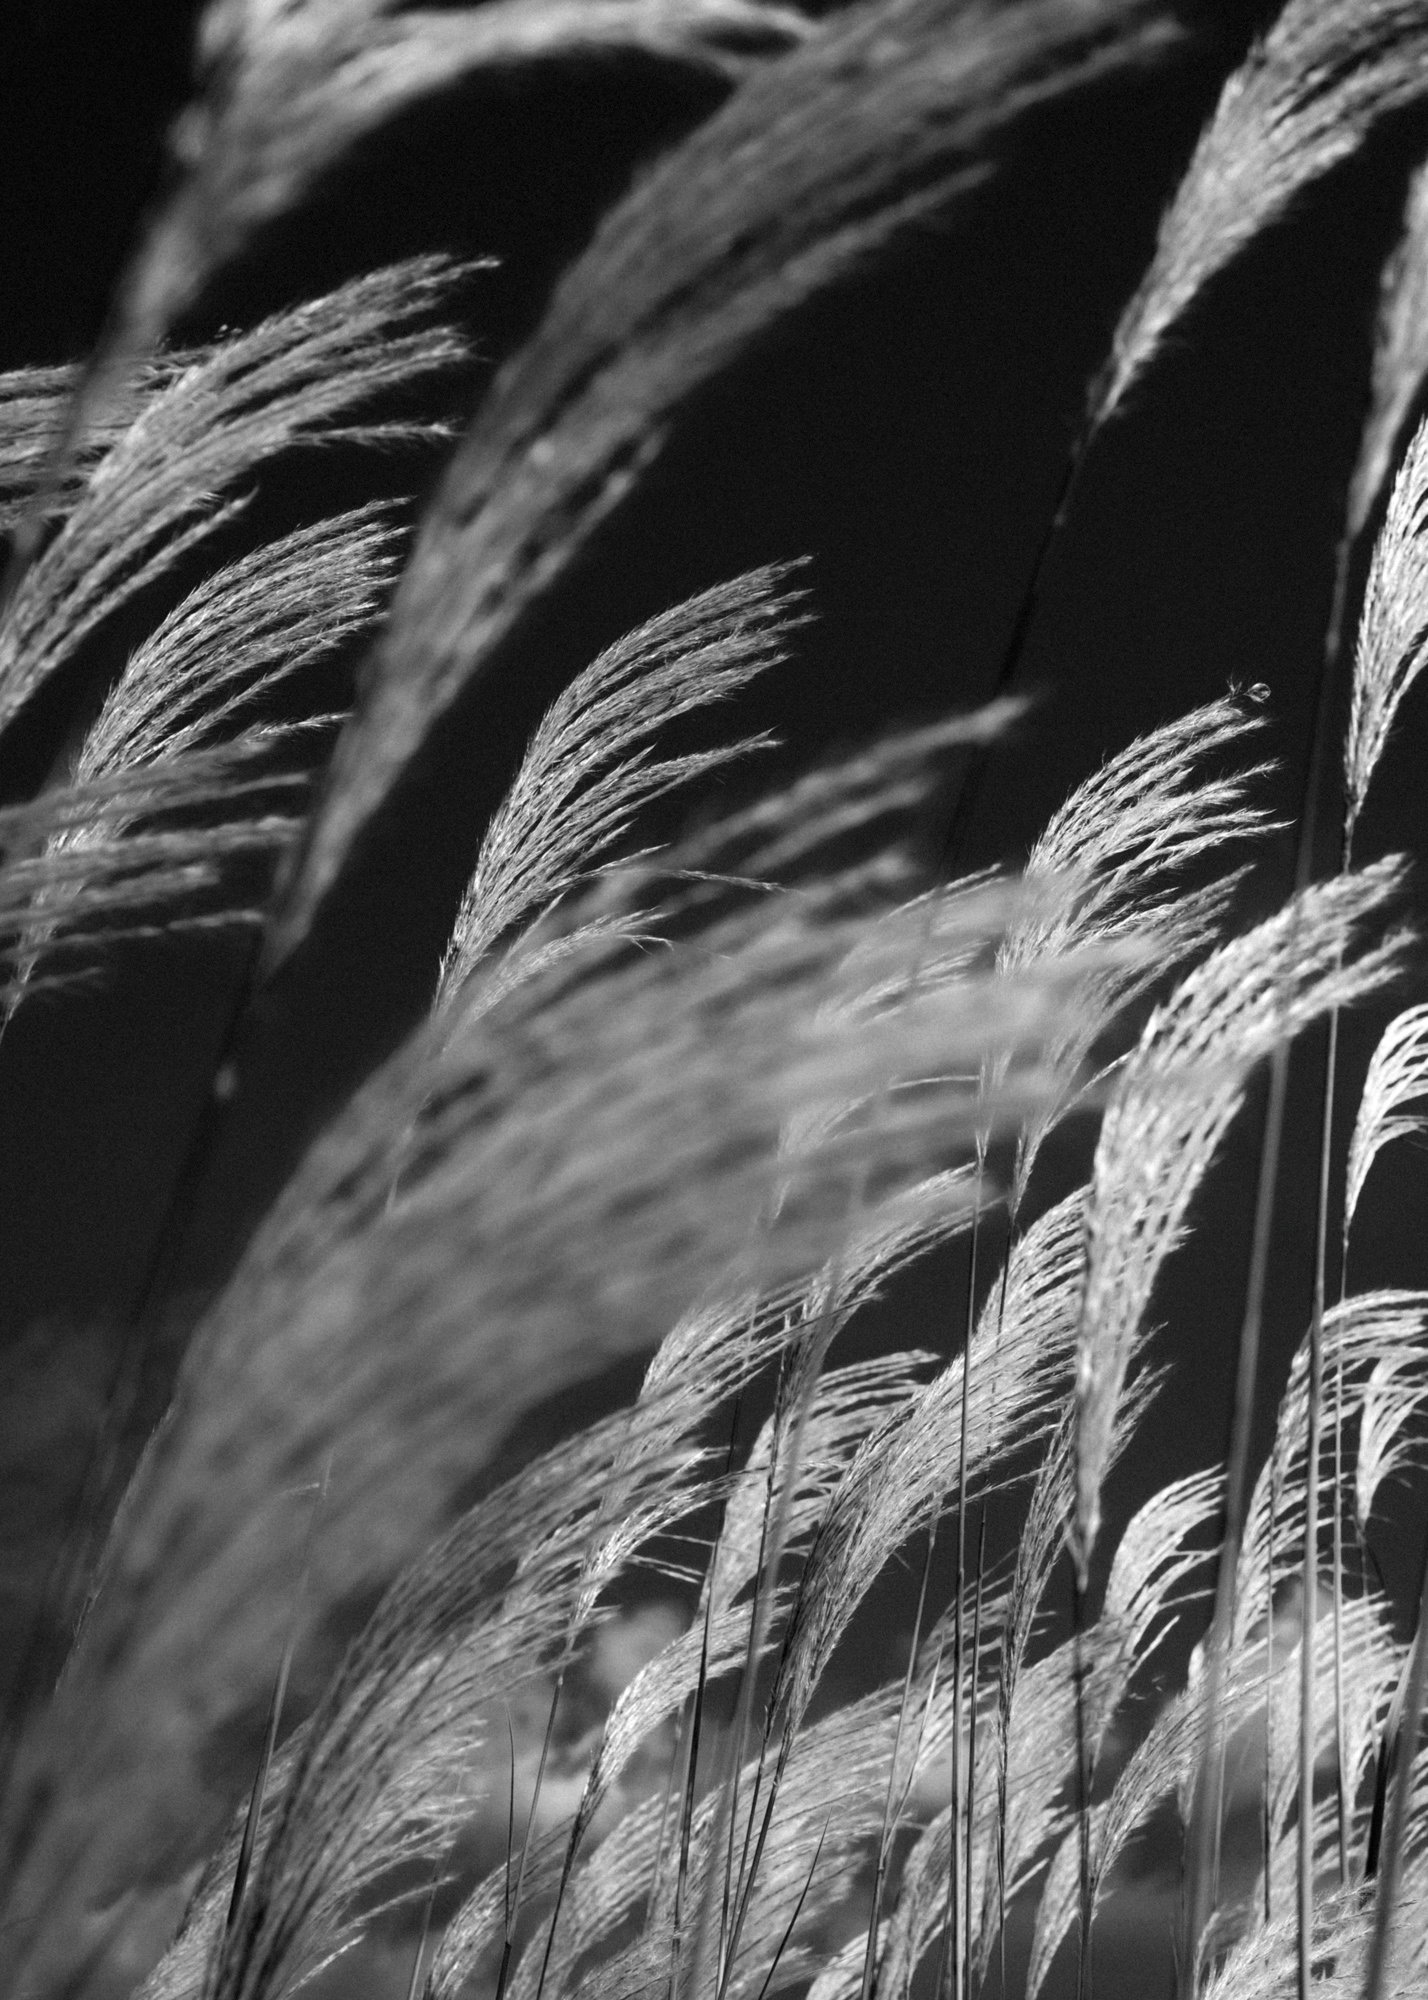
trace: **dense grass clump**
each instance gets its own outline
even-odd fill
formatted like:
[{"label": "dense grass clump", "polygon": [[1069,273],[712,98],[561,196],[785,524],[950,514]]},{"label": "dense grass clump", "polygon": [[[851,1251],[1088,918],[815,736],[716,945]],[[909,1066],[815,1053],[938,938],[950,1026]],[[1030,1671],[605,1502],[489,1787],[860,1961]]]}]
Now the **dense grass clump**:
[{"label": "dense grass clump", "polygon": [[[687,571],[558,674],[521,756],[501,755],[511,662],[568,654],[572,592],[755,354],[799,338],[910,243],[955,246],[1024,133],[1135,103],[1194,37],[1164,0],[864,0],[808,12],[767,0],[210,0],[199,16],[192,97],[93,352],[0,376],[0,515],[11,549],[0,634],[2,1072],[23,1079],[52,1027],[201,967],[213,1013],[174,1056],[198,1079],[123,1297],[101,1329],[24,1328],[12,1372],[15,1521],[0,1850],[0,1960],[13,1995],[275,2000],[288,1993],[859,2000],[1133,1990],[1098,1947],[1131,1936],[1138,1992],[1406,1997],[1428,1982],[1427,1620],[1398,1575],[1426,1542],[1412,1476],[1428,1388],[1428,1293],[1360,1279],[1362,1230],[1428,1100],[1428,1027],[1407,860],[1377,850],[1372,812],[1428,639],[1428,182],[1414,178],[1380,292],[1358,455],[1343,495],[1307,758],[1295,769],[1252,670],[1096,757],[1014,866],[975,867],[979,818],[1039,726],[1018,690],[1089,466],[1146,410],[1229,267],[1428,96],[1428,7],[1419,0],[1291,0],[1225,78],[1083,403],[1065,477],[983,700],[772,768],[767,689],[792,673],[821,605],[818,555],[769,538],[752,567]],[[517,322],[477,391],[482,266],[457,242],[331,279],[233,327],[203,311],[385,131],[457,92],[576,71],[617,101],[629,78],[678,77],[680,117]],[[281,1109],[281,1050],[354,932],[375,962],[409,936],[379,857],[394,850],[447,941],[403,975],[423,1003],[343,1077],[251,1216],[236,1198],[200,1286],[191,1255],[247,1132]],[[1157,1329],[1236,1142],[1246,1223],[1231,1277],[1238,1336],[1219,1435],[1169,1480],[1136,1447],[1194,1359],[1190,1330]],[[1303,1333],[1287,1361],[1265,1342],[1290,1186]],[[455,884],[440,774],[484,730]],[[1387,1022],[1370,1055],[1347,1024],[1366,1007]]]}]

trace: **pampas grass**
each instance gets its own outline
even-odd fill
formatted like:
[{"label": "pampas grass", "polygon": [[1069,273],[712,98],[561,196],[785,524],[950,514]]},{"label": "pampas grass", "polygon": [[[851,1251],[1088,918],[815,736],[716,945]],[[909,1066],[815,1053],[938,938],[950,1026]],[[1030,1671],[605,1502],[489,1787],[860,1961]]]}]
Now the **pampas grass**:
[{"label": "pampas grass", "polygon": [[[0,807],[5,1061],[42,1007],[84,1008],[112,966],[235,926],[226,1034],[85,1449],[73,1453],[12,1687],[0,1803],[0,1963],[26,2000],[263,2000],[350,1984],[429,1997],[874,2000],[1094,1990],[1096,1930],[1135,1903],[1134,1844],[1175,1823],[1180,1994],[1412,1994],[1428,1968],[1428,1786],[1418,1752],[1428,1633],[1375,1556],[1386,1496],[1413,1491],[1428,1397],[1428,1297],[1402,1286],[1349,1287],[1365,1217],[1428,1101],[1424,1004],[1401,1004],[1361,1075],[1339,1059],[1340,1018],[1422,978],[1403,858],[1365,853],[1370,789],[1395,737],[1410,741],[1427,622],[1422,391],[1423,177],[1386,273],[1339,559],[1335,621],[1353,630],[1339,870],[1270,909],[1274,718],[1235,688],[1124,743],[1074,786],[1017,869],[933,866],[929,837],[978,757],[1042,723],[1015,698],[904,727],[757,788],[760,689],[791,669],[819,596],[793,551],[664,603],[564,679],[481,826],[422,1013],[330,1112],[179,1335],[160,1409],[141,1395],[190,1211],[246,1072],[242,1037],[360,880],[366,841],[618,511],[639,498],[698,395],[917,227],[972,211],[1024,118],[1168,60],[1182,30],[1156,0],[871,0],[815,15],[747,0],[494,0],[486,7],[212,0],[171,164],[94,355],[0,376],[0,519],[14,543],[0,635],[0,740],[19,741],[72,699],[80,723],[44,779]],[[456,258],[409,258],[187,349],[167,344],[205,290],[397,113],[472,72],[634,55],[715,78],[724,95],[611,205],[456,437],[443,398],[472,351]],[[1094,383],[1081,442],[1154,399],[1158,359],[1223,271],[1424,87],[1423,8],[1293,0],[1224,85]],[[1331,1036],[1309,1325],[1278,1384],[1243,1355],[1232,1454],[1124,1497],[1116,1478],[1185,1359],[1155,1317],[1258,1072],[1322,1020]],[[407,469],[447,454],[424,498],[310,503],[272,530],[261,479],[324,446]],[[902,1342],[877,1314],[955,1266],[963,1293]],[[900,1576],[911,1622],[868,1664]],[[632,1361],[643,1375],[612,1408],[582,1407]],[[566,1421],[522,1435],[560,1393]]]}]

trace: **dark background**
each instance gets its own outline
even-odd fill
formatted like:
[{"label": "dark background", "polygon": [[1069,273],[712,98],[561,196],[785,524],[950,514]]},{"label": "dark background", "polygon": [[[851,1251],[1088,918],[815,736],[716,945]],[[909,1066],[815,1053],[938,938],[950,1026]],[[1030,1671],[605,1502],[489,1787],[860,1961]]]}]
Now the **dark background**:
[{"label": "dark background", "polygon": [[[180,1325],[221,1276],[308,1134],[427,1004],[438,953],[481,829],[545,700],[610,640],[659,608],[755,563],[809,553],[818,617],[787,674],[755,691],[736,725],[778,728],[788,747],[759,777],[987,694],[1057,490],[1088,382],[1150,253],[1156,221],[1226,72],[1273,8],[1222,3],[1186,9],[1197,37],[1169,68],[1033,120],[997,180],[949,227],[924,227],[872,275],[824,300],[690,409],[667,456],[388,813],[353,882],[242,1038],[239,1089],[184,1238],[170,1290]],[[1020,681],[1039,705],[987,773],[964,859],[1016,858],[1072,784],[1134,735],[1235,684],[1265,683],[1283,814],[1295,812],[1344,491],[1362,420],[1378,268],[1395,240],[1407,172],[1428,148],[1428,120],[1400,118],[1216,284],[1094,452],[1054,553]],[[718,102],[719,87],[650,62],[539,72],[455,91],[377,136],[216,287],[180,335],[197,339],[413,250],[440,248],[501,259],[463,294],[479,358],[455,397],[472,408],[492,368],[535,321],[553,278],[642,162]],[[208,940],[121,952],[103,991],[24,1008],[0,1044],[0,1318],[15,1355],[58,1341],[101,1360],[141,1290],[214,1061],[242,948]],[[79,356],[94,338],[138,220],[159,184],[162,132],[184,97],[193,6],[11,0],[0,35],[0,367]],[[1244,1264],[1256,1123],[1243,1117],[1156,1304],[1178,1372],[1116,1484],[1118,1504],[1222,1451]],[[1270,1302],[1265,1381],[1276,1391],[1306,1319],[1315,1118],[1306,1091],[1295,1091]],[[1403,1146],[1372,1182],[1357,1233],[1356,1282],[1428,1283],[1424,1161]],[[1362,830],[1361,855],[1423,847],[1422,719],[1414,696]],[[0,763],[11,797],[34,785],[88,694],[122,664],[124,633],[112,634]],[[430,461],[330,474],[334,504],[432,479]],[[1289,835],[1267,848],[1245,914],[1271,907],[1293,872]],[[908,1337],[938,1345],[938,1286],[924,1279],[901,1306]],[[1354,1083],[1386,1008],[1349,1025],[1347,1066]],[[292,498],[280,466],[260,503],[279,522]],[[1392,1575],[1413,1569],[1413,1535],[1384,1540]],[[74,1409],[96,1390],[77,1366]]]}]

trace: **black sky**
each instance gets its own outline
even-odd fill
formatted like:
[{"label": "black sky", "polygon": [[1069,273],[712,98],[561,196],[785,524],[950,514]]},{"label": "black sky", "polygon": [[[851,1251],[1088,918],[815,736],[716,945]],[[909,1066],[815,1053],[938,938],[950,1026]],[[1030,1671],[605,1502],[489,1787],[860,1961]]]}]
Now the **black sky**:
[{"label": "black sky", "polygon": [[[176,1284],[193,1299],[213,1284],[320,1116],[417,1015],[482,824],[541,705],[604,644],[657,609],[752,564],[809,553],[819,619],[788,676],[754,696],[739,725],[778,727],[789,747],[779,769],[986,694],[1056,493],[1085,392],[1218,84],[1266,7],[1199,7],[1199,39],[1166,71],[1034,120],[1000,176],[952,227],[927,227],[874,274],[837,292],[698,401],[644,493],[621,515],[388,814],[355,882],[244,1037],[240,1092],[184,1246]],[[1094,453],[1051,564],[1021,679],[1040,705],[990,769],[966,859],[1015,857],[1076,780],[1132,736],[1235,684],[1266,684],[1285,813],[1293,812],[1346,483],[1362,415],[1376,274],[1393,241],[1407,172],[1428,147],[1428,121],[1400,120],[1217,285]],[[375,139],[215,289],[184,334],[201,337],[412,250],[442,248],[501,260],[466,293],[480,359],[462,393],[473,406],[491,369],[533,323],[554,275],[643,160],[717,101],[714,88],[651,65],[543,75],[462,90]],[[0,1046],[0,1199],[6,1328],[113,1326],[138,1288],[206,1082],[237,954],[192,943],[122,958],[105,992],[22,1012]],[[0,33],[0,237],[7,248],[0,367],[82,353],[159,175],[162,131],[183,96],[192,6],[11,0]],[[1181,1370],[1125,1480],[1185,1472],[1220,1449],[1243,1261],[1254,1123],[1243,1120],[1157,1306]],[[1405,1156],[1383,1179],[1362,1231],[1361,1281],[1428,1283],[1423,1164]],[[1267,1362],[1276,1381],[1302,1328],[1313,1119],[1295,1100]],[[1365,852],[1424,849],[1423,717],[1410,711],[1365,830]],[[1266,855],[1259,906],[1288,886],[1288,840]],[[1350,1029],[1350,1058],[1362,1059],[1374,1021]]]}]

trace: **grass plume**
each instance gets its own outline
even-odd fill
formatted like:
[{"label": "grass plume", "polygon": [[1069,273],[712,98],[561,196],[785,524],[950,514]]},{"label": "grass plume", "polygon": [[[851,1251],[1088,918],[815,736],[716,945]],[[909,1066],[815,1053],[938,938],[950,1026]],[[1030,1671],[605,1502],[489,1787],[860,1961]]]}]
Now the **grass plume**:
[{"label": "grass plume", "polygon": [[[172,947],[241,922],[257,945],[223,972],[229,1031],[183,1171],[202,1181],[263,1086],[250,1046],[285,1034],[338,889],[361,889],[364,837],[397,819],[409,866],[452,877],[412,1011],[306,1139],[179,1329],[155,1407],[89,1355],[91,1472],[58,1418],[10,1456],[64,1460],[68,1494],[34,1533],[26,1602],[63,1664],[17,1686],[0,1790],[0,1966],[22,2000],[281,2000],[304,1991],[508,2000],[908,2000],[1093,1992],[1109,1927],[1145,1908],[1136,1859],[1177,1837],[1156,1892],[1176,1903],[1184,1996],[1414,1993],[1428,1948],[1428,1783],[1419,1751],[1428,1636],[1396,1573],[1403,1527],[1420,1551],[1428,1293],[1366,1273],[1365,1219],[1428,1099],[1425,1005],[1401,1004],[1359,1075],[1337,1017],[1417,977],[1407,862],[1352,852],[1424,655],[1425,609],[1421,173],[1382,285],[1363,443],[1348,488],[1333,629],[1359,632],[1344,751],[1343,867],[1277,900],[1278,733],[1268,704],[1230,689],[1121,738],[1010,864],[949,875],[927,836],[975,752],[1044,722],[1020,701],[929,712],[755,785],[770,692],[793,669],[823,595],[818,566],[776,547],[673,585],[570,658],[563,592],[713,384],[932,219],[969,214],[1024,129],[1103,84],[1139,85],[1184,38],[1158,0],[866,0],[809,14],[755,0],[506,0],[433,8],[376,0],[211,0],[171,164],[94,356],[0,375],[0,520],[15,550],[0,643],[0,744],[20,774],[0,808],[0,1062],[22,1066],[50,1023]],[[456,83],[598,58],[589,88],[635,64],[698,70],[716,84],[611,206],[501,352],[461,437],[439,404],[480,339],[458,256],[428,251],[218,331],[196,309],[374,133]],[[1423,89],[1428,28],[1408,0],[1291,0],[1222,89],[1089,400],[1089,430],[1153,395],[1154,363],[1218,275]],[[1332,1021],[1312,1301],[1241,1427],[1242,1463],[1146,1468],[1147,1423],[1178,1394],[1176,1259],[1216,1226],[1206,1197],[1259,1068]],[[459,858],[435,855],[416,781],[527,641],[549,648],[552,692]],[[419,501],[313,499],[303,479],[315,446],[451,448]],[[62,1405],[80,1336],[33,1335],[27,1409]],[[1359,606],[1350,558],[1383,512]]]}]

